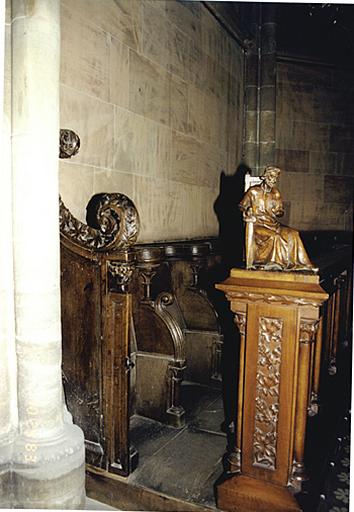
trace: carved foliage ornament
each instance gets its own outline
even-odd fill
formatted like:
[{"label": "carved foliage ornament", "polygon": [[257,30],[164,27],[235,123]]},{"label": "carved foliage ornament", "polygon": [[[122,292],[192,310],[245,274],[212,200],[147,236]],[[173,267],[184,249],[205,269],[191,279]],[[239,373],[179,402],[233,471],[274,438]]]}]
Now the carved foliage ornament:
[{"label": "carved foliage ornament", "polygon": [[99,200],[96,212],[95,222],[97,229],[81,222],[72,215],[60,198],[60,231],[63,236],[69,239],[74,243],[84,248],[93,250],[110,251],[118,249],[125,249],[133,245],[136,241],[138,236],[140,224],[138,213],[133,203],[125,194],[114,193],[99,194]]},{"label": "carved foliage ornament", "polygon": [[240,298],[245,299],[251,302],[265,302],[271,304],[285,304],[283,305],[293,304],[301,306],[303,305],[317,307],[321,305],[324,301],[324,299],[312,299],[301,298],[293,296],[281,295],[275,295],[267,293],[256,293],[244,291],[234,291],[226,293],[228,300],[238,299]]},{"label": "carved foliage ornament", "polygon": [[260,317],[259,322],[258,355],[256,381],[256,394],[255,425],[253,449],[253,465],[262,467],[266,469],[275,470],[276,462],[277,426],[278,422],[279,410],[280,369],[281,359],[281,348],[283,324],[282,320],[274,318]]},{"label": "carved foliage ornament", "polygon": [[109,261],[108,264],[108,269],[112,276],[115,277],[119,286],[126,286],[130,281],[132,277],[134,270],[135,266],[133,264],[125,262],[117,262]]}]

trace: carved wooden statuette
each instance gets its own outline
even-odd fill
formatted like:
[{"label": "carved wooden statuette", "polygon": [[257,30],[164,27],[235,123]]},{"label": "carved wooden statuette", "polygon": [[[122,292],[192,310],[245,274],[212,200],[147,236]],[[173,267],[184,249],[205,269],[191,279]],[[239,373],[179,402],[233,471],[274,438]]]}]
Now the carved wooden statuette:
[{"label": "carved wooden statuette", "polygon": [[239,206],[243,213],[246,229],[245,241],[246,245],[246,268],[251,269],[300,271],[306,270],[313,272],[319,271],[312,264],[301,241],[298,231],[280,224],[278,220],[284,213],[282,201],[279,190],[275,186],[281,170],[273,166],[267,166],[261,178],[262,183],[251,187],[247,190]]},{"label": "carved wooden statuette", "polygon": [[229,301],[241,334],[238,400],[235,440],[235,450],[228,455],[230,471],[236,474],[217,487],[217,504],[219,509],[236,512],[265,511],[301,511],[293,495],[302,490],[302,484],[308,477],[304,463],[306,424],[312,397],[317,394],[320,366],[317,362],[321,356],[322,322],[320,308],[328,297],[319,284],[319,277],[313,274],[285,273],[232,269],[230,277],[216,288],[224,291]]}]

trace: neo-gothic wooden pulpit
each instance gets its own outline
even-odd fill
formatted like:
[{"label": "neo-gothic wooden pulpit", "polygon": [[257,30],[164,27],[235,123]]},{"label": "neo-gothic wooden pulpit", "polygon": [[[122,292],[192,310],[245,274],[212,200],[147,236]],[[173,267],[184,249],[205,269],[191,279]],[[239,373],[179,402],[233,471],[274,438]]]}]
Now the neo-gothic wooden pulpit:
[{"label": "neo-gothic wooden pulpit", "polygon": [[241,337],[239,378],[235,449],[228,457],[233,475],[217,487],[217,507],[223,510],[239,512],[264,511],[270,512],[279,511],[283,512],[301,510],[294,496],[301,488],[307,477],[304,458],[307,413],[318,395],[321,354],[322,327],[321,306],[329,296],[320,286],[318,276],[313,274],[232,269],[229,278],[216,287],[224,292],[231,305]]}]

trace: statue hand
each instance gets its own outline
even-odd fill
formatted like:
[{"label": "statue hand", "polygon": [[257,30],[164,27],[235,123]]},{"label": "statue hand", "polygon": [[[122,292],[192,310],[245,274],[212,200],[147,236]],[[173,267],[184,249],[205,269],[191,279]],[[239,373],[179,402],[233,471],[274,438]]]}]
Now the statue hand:
[{"label": "statue hand", "polygon": [[243,217],[245,222],[256,222],[256,218],[251,207],[244,211]]}]

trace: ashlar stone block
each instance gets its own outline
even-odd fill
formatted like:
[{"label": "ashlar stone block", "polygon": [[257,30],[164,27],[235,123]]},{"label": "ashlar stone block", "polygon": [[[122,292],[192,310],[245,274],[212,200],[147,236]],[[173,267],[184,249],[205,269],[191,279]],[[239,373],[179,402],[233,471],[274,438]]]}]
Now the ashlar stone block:
[{"label": "ashlar stone block", "polygon": [[106,101],[109,99],[109,84],[108,77],[109,55],[109,40],[104,32],[85,18],[79,18],[73,13],[71,8],[64,2],[61,8],[61,82],[80,91],[82,91]]}]

